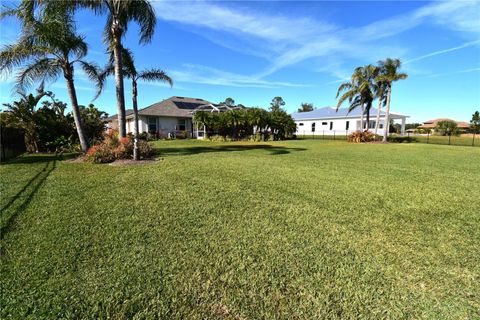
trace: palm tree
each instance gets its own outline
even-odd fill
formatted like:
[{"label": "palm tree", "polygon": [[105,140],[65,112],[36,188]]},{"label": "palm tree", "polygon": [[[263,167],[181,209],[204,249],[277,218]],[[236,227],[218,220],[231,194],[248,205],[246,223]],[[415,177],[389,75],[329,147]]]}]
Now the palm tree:
[{"label": "palm tree", "polygon": [[[138,145],[139,127],[138,104],[137,100],[138,94],[138,81],[153,82],[157,82],[159,81],[166,82],[171,86],[173,86],[173,81],[164,71],[155,68],[139,71],[136,68],[132,52],[128,49],[122,48],[121,52],[122,56],[123,66],[122,74],[126,77],[132,80],[132,102],[134,118],[134,145],[133,156],[134,160],[139,160]],[[101,75],[102,82],[110,75],[115,72],[114,52],[111,52],[109,64]],[[103,86],[100,89],[97,93],[97,97],[99,95]]]},{"label": "palm tree", "polygon": [[[75,124],[82,150],[86,152],[88,148],[88,141],[85,136],[74,83],[74,65],[79,64],[86,74],[100,86],[98,67],[82,59],[87,55],[88,49],[83,37],[75,33],[75,24],[70,13],[59,6],[56,10],[50,10],[47,14],[43,14],[39,19],[35,18],[34,11],[30,5],[33,1],[24,1],[20,6],[3,12],[2,16],[14,16],[19,19],[22,25],[21,35],[15,44],[5,46],[0,53],[0,69],[10,72],[15,68],[23,66],[17,73],[16,84],[17,89],[22,91],[36,82],[49,81],[53,83],[62,73],[65,79],[68,92],[71,102]],[[32,9],[25,11],[25,7]]]},{"label": "palm tree", "polygon": [[390,122],[390,107],[392,86],[393,82],[406,79],[409,76],[405,73],[399,73],[398,70],[401,66],[401,61],[398,59],[394,59],[389,58],[378,62],[380,70],[379,74],[376,78],[376,80],[385,83],[386,99],[386,105],[385,126],[384,131],[383,142],[387,142],[387,138],[389,130]]},{"label": "palm tree", "polygon": [[351,80],[340,85],[337,92],[336,99],[343,92],[339,99],[336,110],[338,110],[343,103],[348,100],[350,104],[348,111],[349,113],[358,107],[361,107],[361,121],[360,119],[361,130],[364,130],[364,119],[365,111],[367,114],[367,131],[370,118],[370,111],[373,100],[373,80],[377,72],[376,67],[369,65],[364,67],[357,67],[351,77]]},{"label": "palm tree", "polygon": [[[139,26],[140,44],[149,43],[153,36],[156,23],[155,11],[149,0],[78,0],[72,5],[93,9],[96,14],[107,14],[107,20],[104,31],[104,38],[107,46],[113,50],[114,60],[114,69],[116,88],[119,134],[122,138],[126,136],[125,105],[123,75],[122,46],[122,39],[128,28],[128,24],[132,21],[137,22]],[[58,1],[53,1],[54,5]]]},{"label": "palm tree", "polygon": [[385,106],[386,102],[386,92],[385,83],[381,81],[376,81],[375,83],[374,92],[375,96],[378,100],[378,105],[376,118],[375,129],[375,136],[376,136],[378,132],[380,119],[381,109]]}]

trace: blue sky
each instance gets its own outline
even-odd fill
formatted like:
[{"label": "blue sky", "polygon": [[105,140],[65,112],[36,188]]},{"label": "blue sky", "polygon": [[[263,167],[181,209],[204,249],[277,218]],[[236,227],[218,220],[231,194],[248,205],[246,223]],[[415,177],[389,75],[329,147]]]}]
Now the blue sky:
[{"label": "blue sky", "polygon": [[[170,88],[162,84],[141,84],[139,91],[139,106],[143,107],[174,95],[203,98],[215,102],[223,101],[228,96],[245,105],[267,107],[274,96],[283,96],[288,112],[294,112],[302,102],[310,102],[319,107],[336,105],[335,93],[338,85],[349,76],[355,67],[372,63],[387,57],[399,57],[404,63],[402,70],[409,74],[409,79],[394,84],[391,110],[411,116],[408,122],[421,122],[432,118],[443,117],[469,121],[473,112],[480,109],[480,1],[418,1],[294,1],[153,1],[158,19],[156,32],[151,44],[140,46],[137,41],[137,27],[132,24],[125,39],[125,45],[134,51],[138,68],[160,67],[174,79],[174,87]],[[85,36],[90,48],[87,59],[102,65],[107,61],[101,35],[104,24],[104,17],[95,16],[86,10],[77,13],[78,31]],[[95,88],[78,69],[75,75],[80,104],[87,104],[91,101]],[[105,93],[93,103],[110,114],[116,113],[114,81],[109,79]],[[0,22],[1,45],[13,42],[17,36],[18,26],[13,19],[5,19]],[[0,81],[0,98],[2,103],[12,100],[13,75],[3,75]],[[62,78],[47,87],[68,104],[64,82]],[[126,79],[126,95],[127,107],[131,106],[130,87]]]}]

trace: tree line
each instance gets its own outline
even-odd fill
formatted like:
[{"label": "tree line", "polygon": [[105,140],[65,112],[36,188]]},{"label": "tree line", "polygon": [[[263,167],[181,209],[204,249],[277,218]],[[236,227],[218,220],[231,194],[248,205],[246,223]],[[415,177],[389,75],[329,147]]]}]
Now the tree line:
[{"label": "tree line", "polygon": [[282,108],[286,104],[281,97],[275,97],[271,102],[269,111],[258,107],[248,108],[242,105],[235,105],[233,98],[227,98],[225,101],[220,103],[234,109],[223,112],[200,111],[196,111],[194,115],[194,124],[203,131],[204,130],[207,137],[218,135],[226,139],[227,137],[234,140],[252,139],[265,141],[270,139],[277,140],[282,140],[293,135],[296,130],[296,125],[292,117]]}]

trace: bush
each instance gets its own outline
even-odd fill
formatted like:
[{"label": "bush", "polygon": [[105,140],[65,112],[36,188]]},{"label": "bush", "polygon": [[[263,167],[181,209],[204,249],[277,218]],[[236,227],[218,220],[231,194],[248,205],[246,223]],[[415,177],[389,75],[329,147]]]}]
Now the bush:
[{"label": "bush", "polygon": [[360,143],[371,142],[375,140],[375,134],[372,133],[368,131],[364,131],[360,132],[355,132],[348,135],[347,140],[349,142],[356,143]]},{"label": "bush", "polygon": [[[89,149],[86,154],[85,161],[96,163],[107,163],[112,162],[118,159],[131,159],[133,155],[133,151],[134,147],[133,140],[130,136],[123,138],[119,138],[117,130],[110,129],[104,134],[104,139],[101,143],[94,146]],[[153,151],[150,145],[147,141],[139,139],[138,144],[140,158],[147,158],[153,156]]]},{"label": "bush", "polygon": [[417,142],[417,139],[413,137],[403,136],[390,136],[387,138],[388,142],[397,143],[408,143]]}]

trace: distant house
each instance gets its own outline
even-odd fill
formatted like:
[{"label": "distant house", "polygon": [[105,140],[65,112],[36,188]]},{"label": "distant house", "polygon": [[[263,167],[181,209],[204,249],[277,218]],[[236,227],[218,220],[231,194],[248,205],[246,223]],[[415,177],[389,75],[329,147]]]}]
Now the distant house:
[{"label": "distant house", "polygon": [[[328,135],[339,134],[347,134],[347,133],[361,130],[361,113],[360,109],[356,109],[349,113],[347,108],[341,108],[336,111],[337,108],[329,107],[322,108],[307,112],[301,112],[293,113],[292,116],[297,126],[297,135],[303,135],[301,134],[312,135],[316,134],[319,135],[324,134]],[[390,119],[397,120],[401,120],[401,133],[405,134],[405,123],[408,116],[391,112],[390,115]],[[372,131],[375,129],[376,121],[377,109],[373,108],[370,111],[370,121],[368,124],[368,129]],[[379,128],[378,134],[382,135],[384,131],[385,119],[385,112],[381,111],[380,115]],[[364,114],[364,129],[367,129],[366,116]]]},{"label": "distant house", "polygon": [[440,118],[436,119],[430,120],[424,122],[421,126],[417,127],[417,129],[429,129],[433,131],[434,131],[438,123],[444,121],[451,121],[457,123],[458,128],[461,130],[467,130],[470,128],[470,124],[466,122],[458,121],[453,120],[448,118]]},{"label": "distant house", "polygon": [[[146,132],[157,135],[159,137],[166,137],[172,134],[178,135],[183,134],[188,137],[195,137],[196,135],[192,121],[193,115],[193,111],[201,106],[205,109],[214,108],[218,105],[202,99],[175,96],[139,110],[139,132]],[[133,117],[133,110],[129,108],[126,112],[126,126],[127,132],[133,132],[134,128]],[[108,128],[118,128],[118,119],[116,114],[106,119]]]}]

